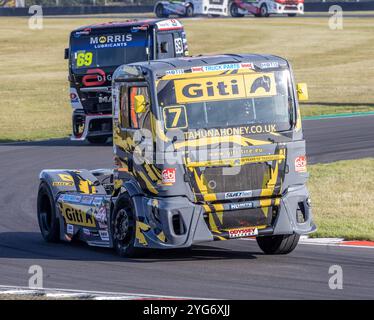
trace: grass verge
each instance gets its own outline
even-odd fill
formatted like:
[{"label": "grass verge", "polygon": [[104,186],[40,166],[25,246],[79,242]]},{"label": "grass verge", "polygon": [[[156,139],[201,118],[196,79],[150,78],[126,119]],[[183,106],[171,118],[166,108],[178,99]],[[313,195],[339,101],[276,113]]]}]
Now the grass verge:
[{"label": "grass verge", "polygon": [[374,158],[358,160],[342,161],[333,163],[312,165],[309,167],[310,173],[310,179],[308,184],[312,198],[314,218],[319,230],[311,237],[333,237],[344,238],[348,240],[374,240],[374,201],[373,203],[374,189],[373,179],[374,173]]},{"label": "grass verge", "polygon": [[[328,26],[328,17],[316,18],[301,18],[235,19],[218,19],[184,20],[192,54],[227,53],[269,53],[286,57],[292,62],[297,81],[309,83],[310,103],[302,105],[302,112],[304,116],[348,112],[374,111],[374,84],[368,80],[374,78],[374,57],[372,53],[374,38],[374,26],[371,18],[344,18],[344,30],[330,30]],[[1,44],[0,49],[0,96],[0,141],[35,140],[68,136],[71,130],[71,113],[68,94],[67,65],[63,58],[63,49],[67,46],[69,33],[73,29],[82,25],[111,20],[95,18],[52,18],[44,19],[44,30],[29,30],[27,19],[2,17],[0,21],[0,40]]]}]

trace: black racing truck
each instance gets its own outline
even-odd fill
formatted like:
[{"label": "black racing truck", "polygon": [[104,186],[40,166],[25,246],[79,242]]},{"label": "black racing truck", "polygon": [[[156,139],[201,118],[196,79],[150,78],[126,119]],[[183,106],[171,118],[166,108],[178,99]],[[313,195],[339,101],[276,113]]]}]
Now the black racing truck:
[{"label": "black racing truck", "polygon": [[115,168],[95,170],[46,170],[41,172],[38,199],[38,218],[42,235],[46,241],[65,241],[80,240],[94,246],[113,247],[123,256],[135,256],[156,249],[188,248],[195,244],[211,241],[255,237],[260,248],[267,254],[287,254],[295,248],[301,235],[311,233],[316,230],[312,217],[311,203],[306,184],[308,178],[305,150],[298,100],[307,97],[306,84],[295,85],[291,67],[285,59],[269,55],[226,55],[170,59],[130,64],[119,67],[113,75],[113,133]]},{"label": "black racing truck", "polygon": [[104,143],[112,134],[112,119],[111,112],[112,108],[111,87],[112,74],[119,65],[155,59],[161,59],[175,57],[182,57],[188,55],[188,50],[186,38],[183,26],[178,20],[173,19],[167,20],[130,20],[123,22],[114,22],[92,25],[79,28],[71,32],[69,48],[65,50],[65,58],[69,60],[70,99],[73,110],[72,123],[73,131],[72,140],[87,140],[92,143]]}]

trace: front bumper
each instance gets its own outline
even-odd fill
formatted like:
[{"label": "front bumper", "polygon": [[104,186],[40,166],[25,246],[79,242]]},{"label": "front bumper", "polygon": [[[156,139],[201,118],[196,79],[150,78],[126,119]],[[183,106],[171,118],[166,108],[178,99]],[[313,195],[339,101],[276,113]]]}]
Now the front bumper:
[{"label": "front bumper", "polygon": [[294,4],[284,4],[274,3],[272,7],[269,9],[269,13],[274,14],[304,14],[304,5],[301,3],[296,5]]},{"label": "front bumper", "polygon": [[[158,249],[186,248],[194,244],[216,240],[220,238],[225,238],[225,233],[222,233],[222,237],[217,237],[215,233],[211,231],[206,220],[206,211],[203,205],[194,204],[184,197],[177,197],[153,199],[140,196],[134,197],[134,204],[136,208],[137,222],[137,228],[135,246]],[[308,203],[309,194],[305,186],[290,187],[279,201],[277,213],[271,224],[263,228],[258,229],[258,236],[272,235],[299,234],[308,234],[313,232],[317,229],[312,220],[312,211]],[[245,226],[248,228],[257,226]]]},{"label": "front bumper", "polygon": [[104,136],[109,137],[112,135],[112,114],[86,114],[83,112],[74,112],[73,114],[72,121],[73,133],[71,137],[71,141],[83,141],[90,137],[100,137]]}]

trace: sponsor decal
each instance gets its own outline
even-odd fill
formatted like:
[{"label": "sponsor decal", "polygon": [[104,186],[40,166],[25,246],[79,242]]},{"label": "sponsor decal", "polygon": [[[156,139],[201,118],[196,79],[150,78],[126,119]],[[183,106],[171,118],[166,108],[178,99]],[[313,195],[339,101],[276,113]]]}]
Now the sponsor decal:
[{"label": "sponsor decal", "polygon": [[79,38],[82,35],[89,35],[91,33],[91,29],[89,28],[85,29],[84,30],[75,32],[74,35],[75,38]]},{"label": "sponsor decal", "polygon": [[109,232],[106,230],[99,230],[99,234],[102,241],[109,241]]},{"label": "sponsor decal", "polygon": [[107,79],[106,74],[103,70],[96,68],[97,69],[92,69],[88,70],[86,75],[84,77],[83,75],[82,81],[83,85],[87,87],[96,86],[101,86],[105,84],[106,80]]},{"label": "sponsor decal", "polygon": [[84,235],[89,236],[91,235],[91,233],[89,229],[83,228],[83,231]]},{"label": "sponsor decal", "polygon": [[162,31],[169,30],[180,29],[182,28],[182,24],[177,20],[173,19],[171,19],[162,21],[156,23],[158,30]]},{"label": "sponsor decal", "polygon": [[254,69],[254,67],[253,63],[234,63],[232,64],[222,64],[216,65],[204,66],[192,67],[191,69],[192,73],[199,72],[210,72],[225,71],[229,70],[248,69]]},{"label": "sponsor decal", "polygon": [[107,214],[106,207],[104,206],[102,207],[101,207],[96,211],[95,211],[94,215],[96,220],[101,223],[105,223],[106,222],[106,218]]},{"label": "sponsor decal", "polygon": [[168,168],[162,171],[162,184],[167,185],[171,185],[175,183],[176,181],[176,169],[174,168]]},{"label": "sponsor decal", "polygon": [[253,208],[253,203],[251,202],[243,202],[241,203],[235,203],[230,205],[230,209],[233,210],[244,209]]},{"label": "sponsor decal", "polygon": [[277,95],[275,81],[274,73],[252,73],[254,74],[219,76],[206,78],[202,78],[175,80],[175,94],[177,103],[179,104],[210,101],[215,101],[261,97],[272,96]]},{"label": "sponsor decal", "polygon": [[70,224],[67,224],[67,234],[73,235],[74,233],[74,226]]},{"label": "sponsor decal", "polygon": [[277,62],[263,62],[260,64],[260,68],[263,69],[277,68],[279,67],[279,63]]},{"label": "sponsor decal", "polygon": [[258,229],[256,228],[242,228],[238,229],[233,229],[228,231],[229,233],[229,237],[232,238],[236,238],[245,237],[254,236],[258,235]]},{"label": "sponsor decal", "polygon": [[96,206],[97,206],[101,205],[103,201],[103,197],[95,197],[93,200],[92,204]]},{"label": "sponsor decal", "polygon": [[117,34],[111,35],[91,36],[90,39],[90,45],[94,47],[96,49],[113,48],[126,47],[129,41],[130,43],[133,39],[133,35],[130,33],[126,34]]},{"label": "sponsor decal", "polygon": [[112,103],[112,96],[110,95],[105,95],[107,96],[100,95],[99,98],[99,104],[108,103]]},{"label": "sponsor decal", "polygon": [[[74,104],[79,103],[79,98],[77,94],[75,89],[74,89],[70,90],[72,91],[70,94],[71,103]],[[75,91],[74,93],[73,90]]]},{"label": "sponsor decal", "polygon": [[70,175],[66,174],[58,174],[59,177],[61,181],[55,181],[51,184],[54,186],[59,187],[74,187],[74,181],[72,177]]},{"label": "sponsor decal", "polygon": [[185,70],[183,69],[174,69],[172,70],[168,70],[164,73],[167,75],[177,75],[184,74],[185,72]]},{"label": "sponsor decal", "polygon": [[99,228],[104,229],[108,227],[107,223],[104,223],[98,222],[99,226]]},{"label": "sponsor decal", "polygon": [[92,213],[92,209],[88,209],[82,206],[74,206],[74,207],[65,203],[61,203],[61,212],[67,224],[83,226],[88,227],[96,227],[96,224],[95,219]]},{"label": "sponsor decal", "polygon": [[239,192],[229,192],[225,193],[225,199],[244,198],[247,197],[251,197],[252,195],[252,191],[241,191]]},{"label": "sponsor decal", "polygon": [[93,200],[93,198],[89,196],[83,196],[81,200],[81,203],[87,205],[88,205],[92,204]]},{"label": "sponsor decal", "polygon": [[70,95],[71,105],[73,109],[81,109],[83,108],[78,94],[76,89],[74,88],[70,88]]},{"label": "sponsor decal", "polygon": [[65,202],[79,203],[81,200],[82,196],[76,195],[66,194],[64,194],[58,199]]},{"label": "sponsor decal", "polygon": [[268,124],[266,125],[262,125],[244,126],[228,128],[216,128],[205,130],[204,129],[189,131],[185,132],[184,135],[186,140],[192,140],[202,138],[220,137],[241,135],[240,136],[255,134],[261,134],[272,133],[277,131],[277,124]]},{"label": "sponsor decal", "polygon": [[306,156],[300,156],[295,159],[295,171],[298,172],[307,172],[307,161]]}]

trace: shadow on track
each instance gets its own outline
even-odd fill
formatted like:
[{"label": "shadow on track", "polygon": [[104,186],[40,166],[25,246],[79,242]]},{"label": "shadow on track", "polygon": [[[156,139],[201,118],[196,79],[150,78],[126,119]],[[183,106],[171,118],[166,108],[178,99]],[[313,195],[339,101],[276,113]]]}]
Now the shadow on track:
[{"label": "shadow on track", "polygon": [[256,259],[256,256],[263,254],[259,252],[237,251],[211,246],[198,245],[188,249],[168,250],[152,250],[143,258],[132,259],[119,257],[113,249],[103,248],[91,247],[82,242],[64,243],[46,243],[38,232],[5,232],[0,234],[0,259],[14,259],[59,260],[95,261],[118,262],[155,263],[175,261],[221,260]]}]

